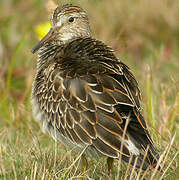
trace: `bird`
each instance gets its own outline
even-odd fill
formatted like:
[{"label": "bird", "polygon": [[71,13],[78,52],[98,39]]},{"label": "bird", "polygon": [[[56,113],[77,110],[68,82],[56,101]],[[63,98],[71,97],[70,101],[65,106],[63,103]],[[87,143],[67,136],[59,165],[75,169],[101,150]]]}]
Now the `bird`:
[{"label": "bird", "polygon": [[99,157],[107,157],[108,171],[111,171],[114,159],[121,160],[143,170],[151,169],[156,167],[159,159],[159,155],[156,150],[152,139],[149,133],[148,128],[141,111],[141,95],[138,83],[128,66],[121,61],[115,54],[114,50],[101,41],[94,38],[92,36],[88,15],[81,7],[71,4],[64,5],[59,5],[53,12],[51,16],[51,28],[48,32],[33,49],[32,54],[38,51],[37,64],[37,69],[32,88],[31,103],[34,118],[40,123],[41,130],[48,133],[54,139],[79,151],[84,149],[84,155],[96,158]]}]

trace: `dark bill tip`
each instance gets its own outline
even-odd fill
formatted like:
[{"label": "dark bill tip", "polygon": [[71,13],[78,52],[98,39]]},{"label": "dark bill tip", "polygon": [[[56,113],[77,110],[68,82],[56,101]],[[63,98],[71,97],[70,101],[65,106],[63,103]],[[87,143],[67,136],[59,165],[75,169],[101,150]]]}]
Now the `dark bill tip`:
[{"label": "dark bill tip", "polygon": [[41,48],[44,44],[48,42],[54,38],[54,30],[51,28],[50,30],[44,38],[40,40],[40,41],[32,50],[32,52],[33,54]]},{"label": "dark bill tip", "polygon": [[33,54],[40,49],[41,46],[42,48],[42,44],[40,44],[40,42],[32,49],[32,52]]}]

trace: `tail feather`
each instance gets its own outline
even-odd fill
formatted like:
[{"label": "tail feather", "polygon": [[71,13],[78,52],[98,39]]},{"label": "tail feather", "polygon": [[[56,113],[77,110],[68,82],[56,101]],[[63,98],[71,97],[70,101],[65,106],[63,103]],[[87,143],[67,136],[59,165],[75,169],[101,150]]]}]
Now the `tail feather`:
[{"label": "tail feather", "polygon": [[[127,133],[129,136],[130,140],[135,146],[138,149],[139,153],[140,154],[133,154],[131,162],[131,165],[134,165],[136,160],[136,166],[137,168],[141,168],[144,170],[148,169],[150,167],[156,168],[159,158],[159,156],[154,147],[153,142],[149,134],[147,129],[144,129],[141,125],[137,120],[135,116],[134,116],[129,117],[133,120],[130,120],[127,129]],[[122,157],[122,158],[124,161],[129,162],[130,158],[128,157]],[[160,170],[160,165],[158,168],[159,172]],[[143,119],[143,117],[141,116],[139,117]],[[145,154],[146,152],[146,156]],[[137,157],[137,161],[136,159]]]},{"label": "tail feather", "polygon": [[[146,170],[151,168],[155,168],[157,165],[159,158],[158,154],[155,155],[157,156],[152,155],[151,152],[148,152],[146,156],[142,154],[138,155],[139,156],[133,155],[132,155],[131,159],[128,157],[123,155],[122,158],[122,160],[128,163],[131,162],[129,163],[133,166],[135,165],[136,168],[141,168],[142,170]],[[160,165],[158,168],[159,172],[161,170]],[[138,162],[135,162],[136,161]]]}]

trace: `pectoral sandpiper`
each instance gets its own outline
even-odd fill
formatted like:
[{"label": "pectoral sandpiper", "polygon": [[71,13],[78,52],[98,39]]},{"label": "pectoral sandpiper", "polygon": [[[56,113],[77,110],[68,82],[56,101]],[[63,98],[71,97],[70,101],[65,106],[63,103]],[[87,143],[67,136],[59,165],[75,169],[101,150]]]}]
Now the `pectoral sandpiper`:
[{"label": "pectoral sandpiper", "polygon": [[[79,150],[86,148],[85,153],[96,157],[102,155],[108,157],[109,170],[111,169],[112,163],[111,159],[118,159],[121,157],[123,161],[128,162],[131,156],[131,166],[136,161],[136,167],[145,170],[150,167],[155,167],[159,157],[155,150],[145,122],[140,109],[140,91],[137,82],[135,78],[127,66],[117,58],[113,50],[102,42],[93,38],[91,34],[88,17],[85,11],[81,8],[74,5],[69,4],[57,7],[52,14],[51,22],[52,26],[49,32],[35,47],[32,52],[34,53],[39,50],[37,62],[37,71],[33,85],[32,92],[32,105],[34,117],[40,123],[42,131],[47,131],[52,137],[66,145],[72,146]],[[147,157],[144,160],[144,155],[148,147]]]}]

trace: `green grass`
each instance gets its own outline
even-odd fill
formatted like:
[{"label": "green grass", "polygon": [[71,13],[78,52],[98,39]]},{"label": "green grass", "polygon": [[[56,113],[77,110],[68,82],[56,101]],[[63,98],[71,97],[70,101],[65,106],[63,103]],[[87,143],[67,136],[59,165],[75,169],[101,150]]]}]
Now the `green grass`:
[{"label": "green grass", "polygon": [[[113,47],[118,57],[131,68],[137,79],[141,88],[143,113],[149,127],[150,132],[157,148],[162,157],[161,162],[164,173],[160,174],[154,170],[150,172],[140,172],[139,170],[133,169],[126,164],[115,161],[112,179],[137,179],[141,179],[143,175],[147,179],[175,179],[179,178],[179,155],[177,156],[179,145],[179,35],[179,26],[178,22],[179,16],[179,4],[177,0],[153,0],[147,1],[143,0],[135,1],[113,0],[109,1],[103,0],[99,1],[95,0],[88,1],[76,1],[81,6],[88,12],[94,37],[103,41]],[[41,132],[38,125],[32,117],[30,99],[32,81],[35,74],[36,60],[36,55],[31,54],[31,50],[38,41],[34,30],[36,25],[49,19],[43,0],[31,0],[27,1],[19,0],[6,1],[2,0],[0,2],[0,179],[78,179],[83,176],[86,179],[108,179],[107,168],[103,158],[99,159],[92,159],[88,158],[89,166],[86,172],[80,171],[80,154],[77,153],[59,143],[54,142],[48,135]]]}]

